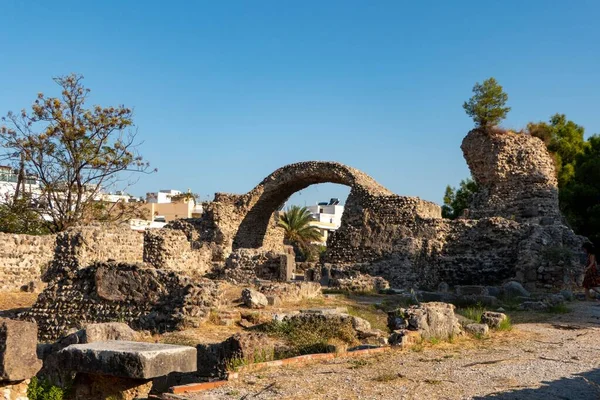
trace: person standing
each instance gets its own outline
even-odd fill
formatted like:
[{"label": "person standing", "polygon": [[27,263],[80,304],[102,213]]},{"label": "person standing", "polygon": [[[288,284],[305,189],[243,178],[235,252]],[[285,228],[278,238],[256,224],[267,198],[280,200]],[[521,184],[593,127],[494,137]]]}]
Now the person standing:
[{"label": "person standing", "polygon": [[600,286],[600,276],[598,272],[598,267],[596,257],[596,252],[593,244],[588,242],[582,246],[587,255],[587,261],[586,266],[584,272],[584,278],[582,286],[584,287],[586,300],[592,300],[590,290],[594,290],[596,293],[600,293],[596,288]]}]

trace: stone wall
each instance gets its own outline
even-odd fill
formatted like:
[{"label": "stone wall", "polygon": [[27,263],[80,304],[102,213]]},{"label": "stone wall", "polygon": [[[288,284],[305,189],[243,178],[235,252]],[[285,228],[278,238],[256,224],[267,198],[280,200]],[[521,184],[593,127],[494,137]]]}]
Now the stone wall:
[{"label": "stone wall", "polygon": [[182,230],[166,229],[148,230],[144,233],[143,260],[156,268],[181,272],[193,277],[202,276],[212,268],[212,251],[206,247],[201,247],[197,249],[192,249],[193,243],[189,241],[185,234]]},{"label": "stone wall", "polygon": [[211,308],[219,305],[218,285],[214,282],[206,279],[193,279],[173,271],[165,271],[133,264],[119,263],[95,263],[87,267],[76,270],[69,276],[50,282],[46,289],[40,294],[35,304],[26,312],[20,315],[21,319],[37,322],[39,329],[39,337],[43,340],[54,340],[73,328],[80,328],[90,323],[103,322],[125,322],[133,328],[161,332],[196,325],[207,318]]},{"label": "stone wall", "polygon": [[0,292],[9,291],[17,291],[23,286],[33,281],[38,281],[41,275],[41,271],[47,267],[53,257],[55,245],[55,235],[49,235],[43,236],[21,235],[0,233],[0,270]]},{"label": "stone wall", "polygon": [[128,225],[113,225],[95,224],[93,225],[71,228],[58,234],[56,238],[56,246],[53,260],[49,268],[42,278],[47,281],[57,278],[66,274],[70,274],[79,269],[86,267],[94,262],[114,260],[124,262],[141,262],[143,258],[143,233],[131,230]]},{"label": "stone wall", "polygon": [[237,249],[231,253],[225,264],[225,267],[219,272],[218,277],[237,284],[242,283],[250,283],[258,279],[277,281],[283,280],[282,270],[287,269],[289,259],[291,255],[279,252],[271,251],[265,251],[261,249]]}]

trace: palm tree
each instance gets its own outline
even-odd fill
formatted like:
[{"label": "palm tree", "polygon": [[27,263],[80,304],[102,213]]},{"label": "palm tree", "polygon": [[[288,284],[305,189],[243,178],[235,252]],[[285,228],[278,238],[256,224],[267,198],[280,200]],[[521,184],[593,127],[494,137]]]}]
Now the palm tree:
[{"label": "palm tree", "polygon": [[284,237],[287,242],[297,246],[303,253],[310,246],[311,242],[322,240],[322,236],[317,227],[309,225],[312,218],[311,214],[307,208],[293,205],[281,215],[278,224],[278,226],[284,229]]}]

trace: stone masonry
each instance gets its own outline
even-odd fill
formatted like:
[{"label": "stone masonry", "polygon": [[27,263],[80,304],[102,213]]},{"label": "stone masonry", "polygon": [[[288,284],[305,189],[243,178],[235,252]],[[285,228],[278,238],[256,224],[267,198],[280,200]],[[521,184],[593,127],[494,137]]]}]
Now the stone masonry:
[{"label": "stone masonry", "polygon": [[554,162],[540,139],[526,134],[518,134],[492,129],[486,130],[480,129],[471,131],[464,139],[461,147],[472,174],[480,189],[475,198],[468,217],[476,219],[487,217],[501,216],[510,219],[537,223],[552,224],[554,220],[562,220],[558,204],[558,188]]},{"label": "stone masonry", "polygon": [[558,208],[558,191],[552,160],[541,141],[530,136],[495,130],[472,130],[463,141],[462,150],[480,190],[466,218],[453,221],[442,219],[440,206],[415,198],[395,195],[361,172],[341,164],[328,162],[307,162],[288,165],[275,171],[245,195],[216,194],[214,202],[205,205],[207,212],[197,226],[202,228],[201,236],[224,248],[223,253],[237,259],[241,248],[281,251],[281,230],[276,229],[277,209],[293,193],[315,183],[332,182],[350,186],[351,190],[345,206],[341,227],[329,237],[324,261],[337,269],[350,269],[385,278],[395,287],[435,288],[441,281],[451,285],[468,284],[496,284],[505,280],[516,279],[531,288],[563,286],[581,271],[581,245],[584,239],[576,235],[563,221]]},{"label": "stone masonry", "polygon": [[217,282],[206,279],[192,279],[172,271],[166,271],[140,265],[121,263],[95,263],[87,267],[76,270],[73,274],[50,282],[48,286],[39,296],[35,304],[26,312],[20,315],[21,319],[38,322],[39,336],[42,340],[56,339],[72,328],[80,328],[90,323],[109,322],[125,322],[133,328],[161,332],[196,325],[208,317],[210,309],[219,305],[219,294]]},{"label": "stone masonry", "polygon": [[15,291],[32,281],[39,281],[42,269],[46,269],[53,258],[56,237],[54,235],[40,236],[8,234],[0,233],[0,241],[2,244],[0,247],[0,291]]},{"label": "stone masonry", "polygon": [[132,230],[126,225],[108,225],[98,224],[71,228],[56,235],[35,236],[0,233],[0,239],[3,244],[0,248],[0,291],[17,291],[32,282],[37,282],[41,279],[48,281],[72,274],[76,271],[98,261],[114,261],[134,263],[143,261],[157,268],[181,272],[194,277],[201,276],[211,269],[214,260],[222,259],[220,248],[216,245],[188,239],[187,232],[195,229],[187,227],[183,221],[177,221],[173,228],[149,231],[142,233]]},{"label": "stone masonry", "polygon": [[202,247],[195,249],[182,230],[168,229],[161,229],[159,230],[149,230],[144,233],[143,260],[156,268],[177,271],[192,276],[202,276],[212,268],[212,250]]},{"label": "stone masonry", "polygon": [[59,277],[71,275],[81,268],[85,268],[93,262],[114,260],[125,262],[138,262],[142,260],[143,254],[143,236],[138,232],[133,231],[126,225],[107,225],[98,224],[72,228],[58,234],[56,238],[56,247],[52,263],[42,278],[46,281],[50,281]]}]

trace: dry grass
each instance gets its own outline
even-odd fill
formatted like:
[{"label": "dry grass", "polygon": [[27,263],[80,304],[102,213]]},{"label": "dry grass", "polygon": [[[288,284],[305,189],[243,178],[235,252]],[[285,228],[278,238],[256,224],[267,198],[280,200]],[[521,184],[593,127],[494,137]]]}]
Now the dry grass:
[{"label": "dry grass", "polygon": [[17,308],[27,308],[32,306],[35,302],[37,300],[38,294],[34,293],[16,292],[10,292],[6,293],[0,293],[0,310],[9,310]]}]

